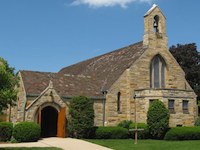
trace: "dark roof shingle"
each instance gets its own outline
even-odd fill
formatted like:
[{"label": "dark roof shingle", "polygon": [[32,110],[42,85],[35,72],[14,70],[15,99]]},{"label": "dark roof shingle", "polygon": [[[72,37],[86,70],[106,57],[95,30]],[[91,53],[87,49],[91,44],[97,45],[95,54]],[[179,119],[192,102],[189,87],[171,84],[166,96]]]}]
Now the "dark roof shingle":
[{"label": "dark roof shingle", "polygon": [[102,90],[106,90],[110,88],[113,84],[127,68],[128,68],[144,53],[145,49],[143,46],[142,42],[140,42],[135,44],[122,48],[100,56],[84,61],[62,69],[57,73],[31,72],[33,71],[19,71],[21,72],[26,91],[28,93],[35,94],[39,94],[48,86],[49,80],[52,80],[54,87],[59,94],[63,96],[68,96],[83,95],[91,97],[95,97],[102,96]]}]

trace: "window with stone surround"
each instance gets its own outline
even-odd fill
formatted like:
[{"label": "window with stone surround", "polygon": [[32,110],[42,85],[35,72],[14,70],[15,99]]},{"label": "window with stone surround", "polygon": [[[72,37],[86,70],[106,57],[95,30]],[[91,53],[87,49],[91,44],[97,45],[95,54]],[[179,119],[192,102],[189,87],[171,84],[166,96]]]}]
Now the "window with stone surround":
[{"label": "window with stone surround", "polygon": [[183,112],[184,114],[188,114],[189,112],[189,103],[188,105],[189,101],[187,100],[183,100],[182,105]]},{"label": "window with stone surround", "polygon": [[174,112],[175,114],[174,102],[176,101],[172,99],[169,99],[168,102],[168,106],[169,112],[173,114]]},{"label": "window with stone surround", "polygon": [[156,55],[152,60],[150,66],[150,88],[164,88],[165,86],[165,74],[166,64],[164,60],[160,55]]},{"label": "window with stone surround", "polygon": [[121,106],[120,102],[121,104],[121,93],[119,91],[117,94],[117,112],[120,113],[121,109],[120,104]]}]

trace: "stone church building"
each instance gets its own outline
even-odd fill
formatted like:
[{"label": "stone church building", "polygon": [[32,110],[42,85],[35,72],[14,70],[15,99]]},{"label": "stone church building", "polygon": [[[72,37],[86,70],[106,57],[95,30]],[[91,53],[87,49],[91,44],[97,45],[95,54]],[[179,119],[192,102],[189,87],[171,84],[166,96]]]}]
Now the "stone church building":
[{"label": "stone church building", "polygon": [[29,71],[19,71],[18,75],[20,79],[20,83],[18,95],[18,99],[16,107],[12,109],[12,115],[11,119],[13,122],[28,121],[34,121],[41,125],[43,136],[54,136],[63,137],[68,134],[65,132],[66,120],[68,117],[68,106],[70,99],[74,96],[86,96],[90,98],[94,101],[95,119],[95,125],[100,126],[111,126],[116,125],[123,120],[135,120],[135,114],[138,122],[146,122],[148,109],[151,102],[158,99],[164,102],[170,113],[170,126],[192,126],[197,116],[197,110],[196,95],[186,80],[184,72],[168,49],[168,39],[166,33],[166,18],[158,6],[154,4],[152,8],[144,15],[144,32],[143,41],[119,49],[100,56],[95,57],[85,61],[63,68],[58,73]]}]

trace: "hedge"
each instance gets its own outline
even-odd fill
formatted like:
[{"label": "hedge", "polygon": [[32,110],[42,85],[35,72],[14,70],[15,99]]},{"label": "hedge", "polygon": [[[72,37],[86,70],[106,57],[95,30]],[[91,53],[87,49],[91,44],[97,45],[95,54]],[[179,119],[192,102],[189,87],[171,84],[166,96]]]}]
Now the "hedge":
[{"label": "hedge", "polygon": [[[137,126],[138,129],[145,129],[142,131],[138,131],[138,138],[141,139],[148,139],[150,137],[149,132],[149,130],[147,124],[143,123],[138,123]],[[135,136],[134,137],[135,132],[134,131],[130,131],[130,138],[134,138]],[[131,123],[133,124],[130,124],[129,129],[134,129],[135,127],[135,123]]]},{"label": "hedge", "polygon": [[128,129],[121,127],[112,126],[114,127],[109,126],[111,127],[98,127],[98,129],[97,129],[95,134],[96,134],[95,138],[98,139],[125,139],[129,137]]},{"label": "hedge", "polygon": [[130,120],[125,120],[121,121],[118,125],[120,127],[126,128],[129,129],[130,125],[134,122]]},{"label": "hedge", "polygon": [[0,122],[0,141],[6,141],[10,140],[10,139],[12,135],[13,128],[13,124],[10,122]]},{"label": "hedge", "polygon": [[39,125],[33,122],[21,122],[19,123],[14,126],[13,133],[13,137],[19,142],[32,142],[37,141],[40,137],[41,130]]},{"label": "hedge", "polygon": [[175,128],[171,128],[166,134],[164,139],[167,140],[200,140],[200,127],[173,127]]}]

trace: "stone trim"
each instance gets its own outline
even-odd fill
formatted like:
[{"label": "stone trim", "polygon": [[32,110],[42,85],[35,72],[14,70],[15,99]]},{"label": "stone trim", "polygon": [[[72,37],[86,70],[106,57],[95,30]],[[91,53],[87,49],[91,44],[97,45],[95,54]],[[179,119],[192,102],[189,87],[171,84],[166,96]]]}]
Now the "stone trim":
[{"label": "stone trim", "polygon": [[33,101],[30,105],[25,108],[26,112],[29,108],[31,108],[32,105],[46,93],[46,91],[50,90],[48,89],[53,89],[52,81],[50,80],[48,87]]},{"label": "stone trim", "polygon": [[[175,98],[188,99],[193,99],[195,97],[186,97],[172,96],[162,96],[163,99],[164,98]],[[135,98],[160,98],[161,96],[138,96]]]},{"label": "stone trim", "polygon": [[161,91],[159,90],[165,90],[178,91],[191,92],[193,92],[193,90],[177,89],[167,88],[155,88],[157,89],[149,88],[145,88],[143,89],[137,89],[134,91],[141,91],[148,90],[157,91],[155,90],[159,91],[157,90]]},{"label": "stone trim", "polygon": [[[93,100],[106,100],[106,98],[104,97],[87,97]],[[69,101],[66,99],[71,99],[75,96],[61,96],[61,98],[65,101]],[[38,97],[42,94],[27,94],[27,97]]]},{"label": "stone trim", "polygon": [[24,96],[22,97],[24,97],[23,110],[22,109],[23,113],[23,121],[25,121],[25,113],[27,100],[27,96],[26,89],[25,89],[23,77],[22,78],[21,72],[18,72],[19,79],[20,78],[22,79],[20,81],[22,84],[21,83],[23,91],[24,92]]}]

